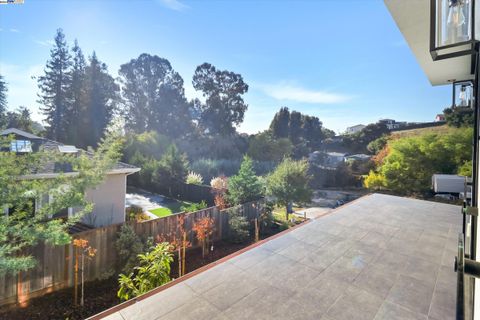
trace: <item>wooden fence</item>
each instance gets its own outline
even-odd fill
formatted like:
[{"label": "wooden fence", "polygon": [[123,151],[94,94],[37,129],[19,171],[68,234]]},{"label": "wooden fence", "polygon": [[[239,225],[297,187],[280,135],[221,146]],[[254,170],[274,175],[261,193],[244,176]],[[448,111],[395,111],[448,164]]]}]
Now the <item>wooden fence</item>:
[{"label": "wooden fence", "polygon": [[[60,246],[52,246],[40,244],[32,250],[32,254],[38,261],[36,268],[17,275],[0,276],[0,305],[12,303],[25,304],[30,298],[63,288],[73,286],[73,279],[74,251],[72,245]],[[115,243],[118,236],[117,234],[123,224],[116,224],[75,234],[74,238],[86,239],[92,247],[97,249],[97,255],[85,264],[85,277],[86,281],[101,279],[112,273],[119,267],[117,262],[118,258]],[[235,211],[244,216],[250,221],[258,217],[264,205],[264,201],[260,200],[220,211],[214,207],[191,213],[185,215],[185,228],[189,240],[194,248],[199,245],[191,228],[197,219],[208,216],[215,220],[215,229],[213,240],[225,239],[228,235],[228,220],[230,212]],[[138,235],[143,238],[160,236],[164,240],[172,240],[177,229],[179,214],[147,221],[140,223],[129,223]]]}]

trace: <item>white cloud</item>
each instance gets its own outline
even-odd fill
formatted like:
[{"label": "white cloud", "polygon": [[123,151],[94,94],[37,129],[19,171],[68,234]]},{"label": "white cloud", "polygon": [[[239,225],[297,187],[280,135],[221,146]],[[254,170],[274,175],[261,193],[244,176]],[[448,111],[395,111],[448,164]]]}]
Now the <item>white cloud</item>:
[{"label": "white cloud", "polygon": [[9,30],[10,32],[19,33],[20,31],[19,30],[14,28],[10,28]]},{"label": "white cloud", "polygon": [[49,47],[53,45],[54,45],[54,40],[34,40],[34,42],[40,45]]},{"label": "white cloud", "polygon": [[269,85],[263,85],[259,86],[262,91],[269,96],[277,100],[317,104],[332,104],[345,102],[352,99],[352,97],[347,95],[329,92],[324,90],[312,90],[304,88],[294,84],[284,82],[279,84]]},{"label": "white cloud", "polygon": [[190,7],[177,0],[156,0],[163,6],[176,11],[182,11],[187,9],[190,8]]}]

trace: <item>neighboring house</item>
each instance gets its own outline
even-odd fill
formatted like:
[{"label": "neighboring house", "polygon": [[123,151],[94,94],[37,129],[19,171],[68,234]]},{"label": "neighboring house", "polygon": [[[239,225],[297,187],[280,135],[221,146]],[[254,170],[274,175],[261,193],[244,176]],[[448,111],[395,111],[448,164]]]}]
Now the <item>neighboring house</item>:
[{"label": "neighboring house", "polygon": [[391,130],[399,129],[400,128],[405,127],[407,126],[407,122],[397,122],[396,120],[390,119],[382,119],[378,121],[378,123],[383,124],[385,124],[388,129]]},{"label": "neighboring house", "polygon": [[337,168],[339,164],[345,162],[345,153],[333,152],[327,152],[315,151],[309,155],[309,162],[321,168],[333,170]]},{"label": "neighboring house", "polygon": [[[93,189],[87,190],[86,195],[86,199],[94,204],[93,212],[83,217],[81,222],[91,227],[100,227],[112,224],[121,223],[125,221],[125,212],[126,180],[128,175],[140,171],[140,168],[119,162],[106,174],[105,181]],[[56,152],[74,154],[87,151],[77,149],[75,146],[67,145],[40,137],[14,128],[10,128],[1,132],[0,135],[5,136],[13,136],[14,138],[10,145],[10,151],[21,153],[37,152],[41,150],[45,152]],[[70,175],[74,175],[75,173],[70,166],[53,162],[47,164],[42,170],[31,175],[29,178],[38,179],[46,179],[53,178],[61,174]],[[54,215],[55,217],[70,216],[75,213],[76,208],[67,208],[63,211]],[[38,199],[36,207],[41,206],[41,202],[49,201],[49,195],[45,195],[42,199]]]},{"label": "neighboring house", "polygon": [[346,134],[354,134],[359,132],[365,128],[367,126],[360,124],[358,125],[357,125],[349,127],[346,128]]},{"label": "neighboring house", "polygon": [[445,118],[444,114],[437,114],[434,121],[437,122],[444,122],[446,121]]}]

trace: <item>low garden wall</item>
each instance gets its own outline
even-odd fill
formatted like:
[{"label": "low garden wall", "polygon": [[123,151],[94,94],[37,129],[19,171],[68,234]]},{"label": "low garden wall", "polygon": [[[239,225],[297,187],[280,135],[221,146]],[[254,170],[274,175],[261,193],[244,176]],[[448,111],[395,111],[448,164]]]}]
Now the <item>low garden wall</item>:
[{"label": "low garden wall", "polygon": [[[74,276],[73,268],[74,264],[74,252],[73,245],[57,246],[46,245],[42,243],[35,247],[31,252],[38,262],[37,267],[26,272],[22,272],[16,275],[0,275],[0,305],[15,303],[22,305],[31,298],[63,288],[73,286]],[[97,249],[97,253],[85,266],[85,281],[105,278],[112,275],[118,266],[118,258],[115,243],[122,223],[75,234],[74,238],[88,240],[90,246]],[[229,232],[228,221],[230,212],[235,211],[251,221],[259,216],[264,206],[264,200],[259,200],[224,210],[218,210],[215,206],[185,215],[185,228],[187,236],[193,247],[199,246],[192,228],[196,220],[207,216],[213,218],[215,222],[215,229],[212,237],[214,241],[227,238]],[[140,237],[145,238],[151,237],[155,239],[159,236],[162,240],[171,241],[175,235],[179,220],[179,214],[138,223],[129,223]]]}]

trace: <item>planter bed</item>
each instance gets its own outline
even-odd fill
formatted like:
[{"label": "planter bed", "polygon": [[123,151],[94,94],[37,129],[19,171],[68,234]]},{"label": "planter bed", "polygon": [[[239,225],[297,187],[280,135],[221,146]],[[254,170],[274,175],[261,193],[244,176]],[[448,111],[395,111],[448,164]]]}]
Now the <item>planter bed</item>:
[{"label": "planter bed", "polygon": [[[43,296],[38,298],[31,299],[27,307],[22,308],[14,306],[4,306],[0,307],[0,320],[25,320],[23,319],[38,320],[67,319],[71,320],[78,319],[83,319],[98,313],[115,305],[121,302],[116,295],[118,288],[118,282],[116,276],[109,279],[94,281],[85,283],[85,307],[73,306],[73,288],[63,289]],[[201,249],[197,248],[189,250],[186,256],[186,273],[190,272],[233,253],[252,244],[252,240],[237,245],[226,241],[219,241],[214,243],[214,251],[209,253],[203,260],[202,256]],[[172,270],[171,274],[174,279],[178,276],[178,265],[176,259],[171,265]],[[279,232],[281,228],[274,228],[269,235],[261,238],[266,238]]]}]

